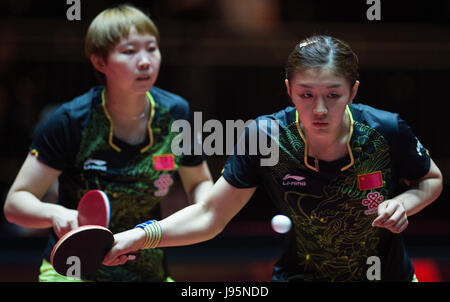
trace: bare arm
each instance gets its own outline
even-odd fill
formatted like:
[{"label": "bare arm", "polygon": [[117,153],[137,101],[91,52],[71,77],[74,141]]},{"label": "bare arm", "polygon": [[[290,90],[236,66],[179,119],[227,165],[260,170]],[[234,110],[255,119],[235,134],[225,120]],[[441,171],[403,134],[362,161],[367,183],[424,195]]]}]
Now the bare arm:
[{"label": "bare arm", "polygon": [[378,208],[378,216],[373,222],[373,226],[382,227],[386,228],[395,233],[400,233],[407,227],[408,223],[407,216],[411,216],[419,212],[439,197],[442,191],[442,175],[439,169],[436,165],[433,160],[431,160],[429,172],[425,176],[417,180],[411,182],[410,187],[408,190],[395,197],[380,204]]},{"label": "bare arm", "polygon": [[402,201],[406,211],[408,217],[419,212],[438,198],[442,191],[443,187],[443,178],[441,172],[433,160],[431,160],[429,172],[425,176],[418,180],[411,182],[411,188],[398,196],[398,198]]},{"label": "bare arm", "polygon": [[59,205],[50,203],[42,202],[41,199],[51,185],[57,178],[61,172],[50,167],[37,160],[34,156],[28,155],[8,193],[4,206],[4,211],[6,219],[10,222],[22,226],[30,228],[47,228],[55,226],[55,232],[59,236],[76,226],[77,214],[77,210],[69,210]]},{"label": "bare arm", "polygon": [[159,222],[164,234],[161,239],[160,246],[176,246],[193,244],[211,239],[220,233],[234,216],[240,211],[252,196],[256,188],[243,189],[239,189],[231,185],[221,176],[205,199],[180,211],[179,211]]},{"label": "bare arm", "polygon": [[[172,246],[190,245],[211,239],[221,232],[232,218],[241,210],[255,192],[256,188],[240,189],[232,186],[222,176],[215,184],[204,199],[175,213],[159,222],[162,230],[162,237],[159,246],[163,247]],[[119,256],[139,249],[143,244],[145,237],[145,232],[141,229],[133,229],[115,235],[115,243],[113,247],[106,257],[103,263],[107,265],[116,265],[125,262],[119,260]]]},{"label": "bare arm", "polygon": [[179,167],[178,172],[182,181],[185,192],[187,193],[189,202],[193,203],[197,201],[202,200],[213,186],[213,182],[210,171],[205,160],[203,163],[197,166],[192,167],[182,166]]}]

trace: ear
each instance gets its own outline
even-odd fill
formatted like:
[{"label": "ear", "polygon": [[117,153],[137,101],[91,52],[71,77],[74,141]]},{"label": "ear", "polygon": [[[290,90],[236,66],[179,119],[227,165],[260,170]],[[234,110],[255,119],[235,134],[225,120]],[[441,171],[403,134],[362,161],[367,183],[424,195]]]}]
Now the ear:
[{"label": "ear", "polygon": [[106,65],[106,63],[104,59],[100,56],[93,54],[90,56],[90,60],[95,69],[99,71],[99,72],[106,73],[104,72]]},{"label": "ear", "polygon": [[288,95],[291,96],[290,90],[289,81],[288,79],[285,79],[285,83],[287,90]]},{"label": "ear", "polygon": [[356,97],[358,90],[358,89],[360,82],[357,80],[351,89],[351,96],[349,100],[349,104],[351,104],[352,103],[354,98]]}]

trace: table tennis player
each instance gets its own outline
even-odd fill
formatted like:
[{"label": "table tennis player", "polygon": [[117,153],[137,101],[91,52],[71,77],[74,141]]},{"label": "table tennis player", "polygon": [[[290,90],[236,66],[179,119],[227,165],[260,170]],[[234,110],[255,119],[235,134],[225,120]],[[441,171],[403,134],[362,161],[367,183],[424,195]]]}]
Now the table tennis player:
[{"label": "table tennis player", "polygon": [[[213,185],[207,164],[203,156],[178,156],[171,153],[171,142],[175,134],[169,131],[173,121],[180,119],[188,120],[190,115],[189,104],[184,98],[154,86],[159,72],[161,60],[158,29],[153,22],[142,10],[130,5],[120,5],[102,11],[91,23],[86,36],[86,54],[95,69],[102,84],[93,88],[84,94],[64,104],[41,125],[35,133],[29,153],[8,194],[4,209],[7,220],[28,228],[52,228],[39,275],[39,281],[69,281],[66,277],[56,273],[49,262],[50,252],[60,236],[77,227],[77,203],[86,192],[93,189],[103,190],[109,197],[111,208],[110,230],[115,233],[125,231],[147,218],[161,219],[160,202],[168,192],[174,180],[174,174],[178,172],[187,193],[194,200],[201,200],[200,195]],[[163,249],[148,249],[141,254],[138,260],[119,267],[102,266],[89,280],[94,281],[170,281]],[[59,204],[43,203],[40,199],[55,179],[59,180]]]},{"label": "table tennis player", "polygon": [[[183,209],[160,221],[149,220],[132,229],[115,235],[115,244],[104,260],[104,264],[113,265],[126,262],[128,258],[121,255],[134,250],[156,247],[187,245],[207,240],[217,235],[244,206],[259,186],[266,188],[271,199],[282,213],[292,219],[292,227],[286,238],[287,242],[283,253],[274,266],[272,281],[415,281],[414,267],[406,252],[401,234],[408,225],[408,216],[418,213],[440,195],[442,188],[441,172],[405,121],[399,115],[361,104],[352,104],[359,86],[358,58],[346,42],[333,37],[316,35],[299,42],[289,56],[286,67],[286,88],[293,105],[273,114],[259,117],[258,120],[279,121],[279,137],[274,139],[279,146],[279,163],[273,166],[261,166],[262,155],[233,155],[228,158],[223,173],[205,199]],[[369,271],[371,259],[379,259],[379,276]],[[247,144],[253,130],[248,129],[241,139]]]}]

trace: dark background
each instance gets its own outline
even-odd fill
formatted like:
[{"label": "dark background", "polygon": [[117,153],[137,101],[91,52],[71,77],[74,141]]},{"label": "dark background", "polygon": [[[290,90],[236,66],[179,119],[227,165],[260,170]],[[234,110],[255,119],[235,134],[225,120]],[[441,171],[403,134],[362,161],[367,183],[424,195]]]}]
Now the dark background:
[{"label": "dark background", "polygon": [[[417,215],[411,217],[405,236],[410,254],[417,260],[417,267],[431,259],[431,265],[441,269],[438,280],[450,280],[446,266],[449,262],[449,239],[450,228],[447,178],[450,162],[450,151],[448,119],[450,55],[450,1],[381,1],[381,20],[369,21],[365,14],[370,6],[364,1],[236,0],[93,1],[81,0],[81,21],[70,21],[66,19],[67,1],[0,0],[0,199],[2,206],[8,190],[26,155],[34,126],[54,106],[80,95],[97,83],[92,68],[84,55],[84,36],[91,20],[106,7],[125,2],[133,4],[149,12],[160,31],[162,60],[157,86],[181,95],[190,102],[192,111],[202,111],[203,119],[246,120],[277,111],[290,104],[284,86],[284,63],[297,41],[314,34],[327,34],[346,40],[359,56],[361,83],[356,101],[398,113],[407,121],[444,174],[444,191],[438,200]],[[223,233],[209,242],[190,247],[169,249],[175,280],[266,280],[270,277],[271,265],[278,254],[282,237],[270,230],[270,219],[277,212],[266,198],[264,189],[259,189],[251,201],[233,220]],[[46,232],[24,229],[7,223],[1,213],[0,218],[0,281],[35,281]],[[226,158],[214,156],[207,160],[216,180]],[[173,201],[183,199],[178,183],[170,197]],[[168,213],[177,209],[177,205],[167,209]]]}]

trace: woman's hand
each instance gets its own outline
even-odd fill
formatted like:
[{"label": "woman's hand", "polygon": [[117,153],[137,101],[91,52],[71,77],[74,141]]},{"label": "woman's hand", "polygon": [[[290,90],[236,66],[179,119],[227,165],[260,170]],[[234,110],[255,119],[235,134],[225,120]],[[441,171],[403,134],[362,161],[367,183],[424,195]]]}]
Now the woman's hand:
[{"label": "woman's hand", "polygon": [[389,230],[394,233],[400,233],[405,230],[408,225],[408,221],[406,209],[401,201],[394,199],[389,199],[379,204],[378,209],[378,216],[372,223],[372,227],[378,227],[385,228]]},{"label": "woman's hand", "polygon": [[111,249],[105,257],[103,261],[104,265],[112,266],[125,264],[129,260],[134,259],[128,255],[134,253],[140,249],[144,243],[146,234],[144,230],[140,228],[135,228],[114,235],[115,241]]},{"label": "woman's hand", "polygon": [[54,213],[51,216],[52,221],[53,229],[59,239],[65,234],[70,231],[78,227],[78,211],[76,210],[68,209],[62,206],[58,205],[53,205],[54,209]]}]

